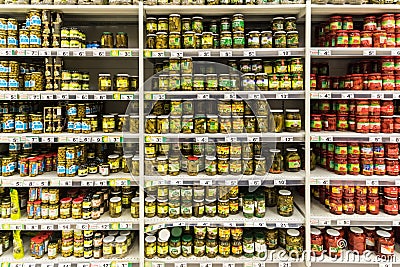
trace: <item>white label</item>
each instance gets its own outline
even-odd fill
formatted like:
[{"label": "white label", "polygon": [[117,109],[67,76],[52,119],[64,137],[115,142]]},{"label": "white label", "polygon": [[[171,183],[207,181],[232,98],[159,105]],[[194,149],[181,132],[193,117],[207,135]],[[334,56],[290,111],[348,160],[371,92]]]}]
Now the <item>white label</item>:
[{"label": "white label", "polygon": [[57,100],[68,100],[69,98],[70,97],[66,94],[57,94],[56,96]]},{"label": "white label", "polygon": [[236,223],[234,222],[227,222],[229,223],[224,223],[224,227],[236,227]]},{"label": "white label", "polygon": [[8,138],[8,141],[11,143],[20,143],[21,142],[21,138],[19,137],[12,137]]},{"label": "white label", "polygon": [[83,143],[90,143],[91,141],[91,137],[79,137],[79,138],[78,142]]},{"label": "white label", "polygon": [[376,136],[372,137],[369,137],[369,142],[382,142],[382,137]]},{"label": "white label", "polygon": [[26,137],[27,142],[30,143],[35,143],[39,142],[39,137]]},{"label": "white label", "polygon": [[120,179],[121,180],[116,180],[116,186],[128,186],[129,184],[128,185],[128,180],[124,180]]},{"label": "white label", "polygon": [[319,185],[329,185],[330,183],[328,179],[318,179],[317,181],[316,179],[316,184]]},{"label": "white label", "polygon": [[164,141],[163,142],[163,137],[159,136],[155,136],[157,137],[151,137],[151,143],[163,143]]},{"label": "white label", "polygon": [[252,94],[248,94],[248,98],[251,99],[261,99],[261,94],[257,93],[250,93]]},{"label": "white label", "polygon": [[187,267],[187,264],[185,263],[175,263],[174,266],[177,267]]},{"label": "white label", "polygon": [[265,263],[259,262],[255,262],[254,264],[253,262],[253,267],[265,267]]},{"label": "white label", "polygon": [[278,179],[274,180],[274,185],[281,186],[286,185],[286,179]]},{"label": "white label", "polygon": [[212,267],[213,266],[212,263],[200,263],[200,266],[198,267]]},{"label": "white label", "polygon": [[254,222],[253,226],[255,227],[259,227],[262,228],[267,226],[267,223],[265,222]]},{"label": "white label", "polygon": [[237,142],[237,137],[233,137],[227,136],[229,137],[225,137],[225,142]]},{"label": "white label", "polygon": [[220,51],[220,57],[232,57],[233,55],[232,51]]},{"label": "white label", "polygon": [[208,138],[209,137],[196,137],[196,143],[205,143],[209,141]]},{"label": "white label", "polygon": [[79,137],[68,137],[67,140],[67,142],[74,143],[78,143],[79,141]]},{"label": "white label", "polygon": [[88,100],[89,98],[88,94],[78,94],[77,96],[76,94],[76,99],[79,100]]},{"label": "white label", "polygon": [[154,51],[156,52],[152,52],[152,57],[165,57],[165,55],[164,51]]},{"label": "white label", "polygon": [[246,50],[243,52],[243,56],[246,57],[255,57],[256,55],[256,51],[254,50]]},{"label": "white label", "polygon": [[105,95],[101,95],[95,94],[94,97],[95,100],[106,100],[107,98],[107,96]]},{"label": "white label", "polygon": [[119,229],[131,229],[133,228],[133,224],[131,223],[122,223],[122,221],[119,225]]},{"label": "white label", "polygon": [[76,224],[76,229],[83,230],[88,230],[89,229],[88,224]]},{"label": "white label", "polygon": [[70,225],[71,224],[59,224],[58,226],[58,230],[69,230],[71,228]]},{"label": "white label", "polygon": [[287,223],[281,222],[277,222],[276,225],[276,227],[281,228],[289,228],[289,224]]},{"label": "white label", "polygon": [[337,225],[340,226],[350,226],[351,222],[350,220],[337,220]]},{"label": "white label", "polygon": [[97,186],[107,186],[108,185],[108,181],[107,180],[103,180],[97,181],[98,180],[94,181],[94,185]]},{"label": "white label", "polygon": [[176,227],[182,227],[186,226],[186,223],[184,222],[180,222],[176,223],[173,223],[173,226]]},{"label": "white label", "polygon": [[396,226],[400,226],[400,221],[393,221],[393,224],[391,225]]},{"label": "white label", "polygon": [[318,221],[319,225],[328,226],[332,225],[331,224],[331,221],[329,220],[320,220]]},{"label": "white label", "polygon": [[333,142],[333,137],[331,136],[321,136],[320,138],[321,142]]},{"label": "white label", "polygon": [[3,56],[12,56],[12,49],[8,49],[4,50],[0,50],[0,55]]},{"label": "white label", "polygon": [[281,142],[293,142],[294,141],[294,137],[283,137],[285,136],[281,137]]},{"label": "white label", "polygon": [[[36,265],[36,263],[25,263],[24,262],[23,267],[35,267]],[[59,264],[58,266],[60,266]]]},{"label": "white label", "polygon": [[16,94],[6,94],[5,97],[6,100],[17,100],[18,99],[18,95]]},{"label": "white label", "polygon": [[207,186],[211,186],[212,184],[212,180],[200,180],[199,183],[200,181],[200,185]]},{"label": "white label", "polygon": [[384,99],[384,93],[371,93],[371,98],[374,99]]},{"label": "white label", "polygon": [[117,262],[116,265],[116,267],[128,267],[129,265],[129,263],[125,262]]},{"label": "white label", "polygon": [[183,57],[184,55],[183,51],[171,51],[171,57]]},{"label": "white label", "polygon": [[[322,50],[318,50],[318,55],[321,56],[331,56],[331,50],[325,49],[320,49]],[[279,267],[283,267],[285,266],[281,266]]]},{"label": "white label", "polygon": [[54,263],[43,263],[42,262],[41,267],[54,267]]},{"label": "white label", "polygon": [[166,98],[165,94],[153,94],[152,97],[153,100],[165,100]]},{"label": "white label", "polygon": [[279,52],[278,50],[278,55],[281,56],[291,56],[291,51],[285,50],[280,50]]},{"label": "white label", "polygon": [[38,94],[33,95],[29,94],[28,97],[29,100],[40,100],[41,98],[42,97]]},{"label": "white label", "polygon": [[24,186],[23,181],[11,181],[11,183],[10,183],[12,187],[23,187]]},{"label": "white label", "polygon": [[152,267],[165,267],[165,264],[163,263],[157,263],[153,262],[152,265]]},{"label": "white label", "polygon": [[41,225],[41,230],[54,230],[54,225]]},{"label": "white label", "polygon": [[[109,262],[100,262],[99,264],[98,262],[98,267],[111,267],[111,263]],[[91,267],[93,267],[92,265]]]},{"label": "white label", "polygon": [[94,143],[102,143],[102,137],[92,137],[91,142]]},{"label": "white label", "polygon": [[319,99],[331,99],[331,93],[319,93]]},{"label": "white label", "polygon": [[34,181],[24,181],[23,184],[25,187],[33,187],[34,185]]},{"label": "white label", "polygon": [[111,136],[109,137],[108,138],[108,142],[111,143],[120,143],[121,138],[119,137]]},{"label": "white label", "polygon": [[69,51],[67,50],[59,50],[61,51],[57,51],[57,56],[69,56]]},{"label": "white label", "polygon": [[398,93],[393,93],[392,97],[393,95],[393,99],[400,99],[400,94]]},{"label": "white label", "polygon": [[236,93],[225,93],[224,95],[224,99],[236,99]]},{"label": "white label", "polygon": [[199,51],[198,56],[201,57],[211,57],[211,51]]},{"label": "white label", "polygon": [[39,52],[39,56],[47,56],[45,57],[50,56],[51,56],[51,51],[47,50],[42,50],[40,51]]},{"label": "white label", "polygon": [[400,186],[400,180],[396,180],[395,183],[396,186]]},{"label": "white label", "polygon": [[175,180],[176,179],[172,180],[171,181],[171,185],[183,185],[183,180],[179,179]]},{"label": "white label", "polygon": [[261,186],[261,180],[249,180],[249,186]]},{"label": "white label", "polygon": [[132,94],[121,94],[120,96],[121,100],[132,100],[134,99],[134,95]]},{"label": "white label", "polygon": [[379,186],[379,181],[377,180],[366,180],[366,186]]},{"label": "white label", "polygon": [[228,186],[237,186],[238,184],[238,180],[225,180],[225,185]]},{"label": "white label", "polygon": [[289,99],[289,94],[287,93],[278,93],[277,95],[276,93],[276,98],[279,99]]},{"label": "white label", "polygon": [[103,50],[94,50],[93,52],[93,56],[96,57],[102,57],[106,56],[106,52]]},{"label": "white label", "polygon": [[400,50],[398,49],[392,49],[391,51],[391,55],[394,56],[399,56],[400,54]]},{"label": "white label", "polygon": [[256,136],[258,137],[247,137],[247,142],[260,142],[260,137]]},{"label": "white label", "polygon": [[65,186],[69,187],[72,186],[72,180],[60,180],[60,186]]},{"label": "white label", "polygon": [[366,56],[376,56],[376,50],[363,50],[363,55]]},{"label": "white label", "polygon": [[235,267],[235,263],[223,263],[223,267]]},{"label": "white label", "polygon": [[54,99],[54,95],[52,94],[42,94],[41,97],[42,100],[53,100]]},{"label": "white label", "polygon": [[73,51],[73,56],[78,57],[86,57],[86,51]]},{"label": "white label", "polygon": [[81,180],[81,186],[90,187],[94,186],[94,181],[87,181],[83,180],[82,182]]},{"label": "white label", "polygon": [[211,225],[210,222],[200,222],[196,224],[198,225],[196,226],[203,226],[207,227]]},{"label": "white label", "polygon": [[392,267],[392,263],[390,262],[386,263],[379,263],[379,267]]},{"label": "white label", "polygon": [[341,96],[342,99],[353,99],[354,97],[354,93],[342,93]]},{"label": "white label", "polygon": [[27,230],[39,230],[39,225],[26,225],[25,228]]},{"label": "white label", "polygon": [[23,230],[24,229],[23,225],[10,225],[10,229],[13,230]]},{"label": "white label", "polygon": [[210,97],[210,95],[208,94],[197,94],[197,99],[209,99]]}]

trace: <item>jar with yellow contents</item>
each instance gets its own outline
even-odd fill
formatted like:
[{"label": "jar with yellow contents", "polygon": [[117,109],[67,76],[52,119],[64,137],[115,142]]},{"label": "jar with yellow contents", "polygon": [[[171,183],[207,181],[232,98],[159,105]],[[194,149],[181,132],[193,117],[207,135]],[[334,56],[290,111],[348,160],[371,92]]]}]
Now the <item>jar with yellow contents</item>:
[{"label": "jar with yellow contents", "polygon": [[104,134],[105,133],[113,133],[115,129],[115,119],[114,115],[103,115],[102,126]]},{"label": "jar with yellow contents", "polygon": [[120,168],[120,159],[118,155],[117,154],[113,154],[108,156],[108,162],[110,165],[110,169],[111,173],[115,173],[119,172]]}]

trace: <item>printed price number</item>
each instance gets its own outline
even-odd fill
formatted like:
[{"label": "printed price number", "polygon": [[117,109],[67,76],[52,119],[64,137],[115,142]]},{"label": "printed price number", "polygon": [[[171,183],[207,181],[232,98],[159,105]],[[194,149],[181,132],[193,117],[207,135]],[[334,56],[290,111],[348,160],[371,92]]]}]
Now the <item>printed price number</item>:
[{"label": "printed price number", "polygon": [[319,220],[318,223],[320,225],[326,226],[330,226],[331,225],[331,221],[329,220]]},{"label": "printed price number", "polygon": [[21,138],[19,137],[12,137],[8,138],[8,141],[11,143],[17,143],[21,142]]},{"label": "printed price number", "polygon": [[38,143],[39,141],[39,137],[26,137],[27,142],[32,143]]},{"label": "printed price number", "polygon": [[384,93],[372,93],[371,96],[372,99],[384,99]]},{"label": "printed price number", "polygon": [[363,55],[366,56],[376,56],[376,50],[363,50]]},{"label": "printed price number", "polygon": [[276,98],[279,99],[289,99],[289,94],[287,93],[278,93],[277,95],[276,93]]},{"label": "printed price number", "polygon": [[291,263],[289,262],[279,262],[279,267],[291,267]]},{"label": "printed price number", "polygon": [[255,57],[256,55],[256,51],[254,50],[247,50],[243,52],[243,56],[246,57]]},{"label": "printed price number", "polygon": [[156,52],[152,52],[152,57],[165,57],[165,55],[164,51],[154,51]]},{"label": "printed price number", "polygon": [[102,57],[106,56],[106,52],[102,50],[94,50],[93,52],[93,56],[96,57]]},{"label": "printed price number", "polygon": [[68,56],[69,56],[70,52],[69,54],[69,51],[65,50],[59,50],[61,51],[57,51],[57,56],[65,56],[63,57]]},{"label": "printed price number", "polygon": [[128,50],[121,50],[123,51],[119,51],[118,54],[119,57],[131,57],[132,55],[132,51]]},{"label": "printed price number", "polygon": [[86,51],[73,51],[73,56],[78,57],[86,57]]},{"label": "printed price number", "polygon": [[81,143],[90,143],[91,141],[91,137],[79,137],[79,138],[78,142]]},{"label": "printed price number", "polygon": [[291,51],[285,50],[280,50],[282,51],[278,51],[278,55],[281,56],[291,56]]},{"label": "printed price number", "polygon": [[285,185],[286,185],[287,181],[286,183],[286,179],[277,179],[275,180],[274,181],[274,185],[280,186]]},{"label": "printed price number", "polygon": [[233,56],[233,52],[231,51],[220,51],[220,57],[232,57]]},{"label": "printed price number", "polygon": [[41,230],[54,230],[54,225],[41,225]]},{"label": "printed price number", "polygon": [[58,267],[71,267],[71,263],[60,263],[59,262]]},{"label": "printed price number", "polygon": [[237,142],[237,137],[231,137],[227,136],[229,137],[225,137],[225,142]]},{"label": "printed price number", "polygon": [[207,186],[211,186],[212,184],[212,180],[200,180],[199,183],[200,181],[200,185]]},{"label": "printed price number", "polygon": [[331,99],[331,93],[319,93],[318,95],[319,97],[317,98],[322,99]]},{"label": "printed price number", "polygon": [[76,94],[76,99],[79,100],[88,100],[89,99],[89,95],[87,94],[78,94],[77,96]]},{"label": "printed price number", "polygon": [[238,184],[238,180],[225,180],[225,185],[228,186],[237,186]]},{"label": "printed price number", "polygon": [[16,94],[6,94],[5,97],[6,100],[18,100],[18,95]]},{"label": "printed price number", "polygon": [[129,265],[129,263],[125,262],[117,262],[116,267],[128,267]]},{"label": "printed price number", "polygon": [[354,93],[343,93],[342,95],[341,93],[341,98],[344,99],[353,99],[354,97]]},{"label": "printed price number", "polygon": [[394,56],[400,56],[400,50],[398,49],[392,49],[391,51],[391,55]]},{"label": "printed price number", "polygon": [[366,180],[366,186],[379,186],[379,181],[377,180]]},{"label": "printed price number", "polygon": [[[36,263],[25,263],[24,262],[23,267],[35,267],[36,265]],[[58,266],[60,266],[59,264]]]},{"label": "printed price number", "polygon": [[152,96],[152,100],[164,100],[166,99],[166,95],[164,94],[153,94]]},{"label": "printed price number", "polygon": [[107,98],[107,96],[105,95],[99,95],[95,94],[94,97],[95,100],[106,100]]},{"label": "printed price number", "polygon": [[350,226],[351,222],[350,220],[337,220],[337,225],[340,226]]},{"label": "printed price number", "polygon": [[8,266],[13,267],[23,267],[23,263],[10,263],[10,265]]},{"label": "printed price number", "polygon": [[333,142],[333,137],[331,136],[321,136],[320,138],[321,142]]},{"label": "printed price number", "polygon": [[376,136],[374,137],[369,137],[369,142],[382,142],[382,137]]},{"label": "printed price number", "polygon": [[247,137],[247,142],[260,142],[260,137],[256,136],[258,137]]},{"label": "printed price number", "polygon": [[171,53],[171,57],[183,57],[184,55],[183,51],[172,51]]},{"label": "printed price number", "polygon": [[67,187],[72,186],[72,180],[60,180],[60,186],[69,186]]},{"label": "printed price number", "polygon": [[212,263],[200,263],[200,267],[213,267]]},{"label": "printed price number", "polygon": [[330,184],[329,180],[325,179],[318,179],[316,182],[317,185],[329,185]]},{"label": "printed price number", "polygon": [[90,267],[90,263],[77,263],[77,267]]},{"label": "printed price number", "polygon": [[98,266],[101,267],[111,267],[111,263],[107,262],[101,262],[103,263],[98,263]]},{"label": "printed price number", "polygon": [[185,263],[175,263],[174,266],[177,267],[187,267],[187,264]]},{"label": "printed price number", "polygon": [[197,99],[209,99],[210,97],[210,95],[208,94],[197,94]]},{"label": "printed price number", "polygon": [[116,186],[127,186],[129,185],[129,181],[128,180],[118,179],[120,180],[116,180]]},{"label": "printed price number", "polygon": [[23,181],[11,181],[11,186],[16,187],[23,187],[24,186]]},{"label": "printed price number", "polygon": [[249,186],[261,186],[262,183],[261,180],[249,180]]},{"label": "printed price number", "polygon": [[211,51],[199,51],[198,56],[201,57],[211,57]]},{"label": "printed price number", "polygon": [[87,181],[83,180],[82,182],[81,180],[81,186],[90,187],[94,186],[94,181]]},{"label": "printed price number", "polygon": [[40,100],[41,98],[41,96],[37,94],[36,96],[36,94],[34,95],[29,94],[28,96],[28,100]]},{"label": "printed price number", "polygon": [[196,137],[196,143],[207,143],[209,141],[208,137]]},{"label": "printed price number", "polygon": [[24,229],[24,225],[18,225],[20,224],[16,225],[12,225],[14,224],[10,225],[10,230],[23,230]]},{"label": "printed price number", "polygon": [[392,95],[393,99],[400,99],[400,94],[398,93],[393,93]]},{"label": "printed price number", "polygon": [[[325,49],[321,49],[323,50],[318,50],[318,55],[321,56],[331,56],[331,50]],[[285,266],[278,266],[281,267],[287,267]]]},{"label": "printed price number", "polygon": [[294,141],[294,137],[281,137],[281,142],[293,142]]},{"label": "printed price number", "polygon": [[68,100],[69,98],[70,97],[66,94],[57,94],[56,96],[57,100]]}]

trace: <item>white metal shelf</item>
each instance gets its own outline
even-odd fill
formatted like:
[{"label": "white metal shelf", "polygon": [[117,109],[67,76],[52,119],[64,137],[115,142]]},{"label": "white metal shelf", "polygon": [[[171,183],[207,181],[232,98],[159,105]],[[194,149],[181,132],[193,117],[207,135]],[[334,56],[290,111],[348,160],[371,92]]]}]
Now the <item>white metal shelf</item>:
[{"label": "white metal shelf", "polygon": [[396,143],[400,142],[400,133],[387,134],[383,133],[367,133],[363,134],[363,133],[352,132],[330,131],[322,131],[320,132],[311,132],[310,137],[312,142],[373,142]]},{"label": "white metal shelf", "polygon": [[97,49],[77,48],[0,48],[0,56],[13,57],[13,56],[32,57],[46,57],[50,56],[67,57],[78,57],[89,58],[93,57],[100,58],[108,57],[115,58],[138,58],[139,54],[139,48],[101,48]]},{"label": "white metal shelf", "polygon": [[310,91],[310,99],[342,99],[347,100],[360,98],[367,99],[400,99],[400,91],[378,91],[356,90],[328,90],[326,91]]},{"label": "white metal shelf", "polygon": [[43,230],[47,231],[58,230],[77,229],[86,230],[133,230],[138,229],[138,227],[140,220],[132,218],[130,213],[130,209],[123,209],[121,217],[115,218],[111,218],[108,212],[104,213],[99,219],[95,220],[73,219],[72,218],[64,219],[59,218],[55,220],[45,219],[28,219],[25,211],[21,211],[22,214],[20,219],[16,220],[8,219],[1,219],[0,222],[1,230]]},{"label": "white metal shelf", "polygon": [[295,99],[305,99],[305,91],[260,91],[256,91],[232,91],[228,92],[224,91],[165,91],[152,91],[150,92],[146,91],[144,95],[145,100],[157,100],[161,98],[169,100],[181,98],[186,99],[197,99],[201,100],[210,99],[225,99],[229,98],[249,100],[261,100],[276,99],[280,100]]},{"label": "white metal shelf", "polygon": [[339,14],[346,15],[344,14],[356,15],[371,15],[379,13],[390,13],[394,12],[394,13],[399,11],[399,7],[394,4],[385,4],[379,5],[375,4],[353,5],[334,5],[330,4],[324,5],[311,4],[311,11],[313,16],[320,15],[328,16],[333,15]]},{"label": "white metal shelf", "polygon": [[399,176],[393,176],[385,175],[381,176],[375,175],[370,176],[358,175],[339,175],[322,168],[318,167],[311,172],[310,185],[349,185],[372,186],[370,185],[379,186],[387,186],[391,185],[400,186],[400,181]]},{"label": "white metal shelf", "polygon": [[313,58],[338,58],[361,57],[382,56],[396,56],[400,55],[400,48],[376,48],[372,47],[370,48],[366,47],[360,48],[347,48],[325,47],[312,47],[310,50],[310,56]]},{"label": "white metal shelf", "polygon": [[122,100],[129,101],[138,99],[140,93],[131,91],[129,92],[105,91],[2,91],[0,94],[0,100],[9,100],[13,101],[24,100],[33,100],[31,101],[44,100],[46,101],[51,100],[56,100],[60,101],[69,100],[85,101],[92,100],[100,101],[115,100],[115,101]]}]

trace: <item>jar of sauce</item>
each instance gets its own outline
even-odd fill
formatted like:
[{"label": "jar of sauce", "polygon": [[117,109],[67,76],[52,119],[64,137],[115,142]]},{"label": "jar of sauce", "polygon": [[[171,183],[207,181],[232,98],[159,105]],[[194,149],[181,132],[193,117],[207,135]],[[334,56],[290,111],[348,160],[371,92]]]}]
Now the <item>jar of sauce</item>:
[{"label": "jar of sauce", "polygon": [[398,215],[399,210],[398,205],[398,201],[397,197],[395,198],[385,196],[384,199],[384,212],[390,215]]},{"label": "jar of sauce", "polygon": [[361,215],[365,215],[367,211],[367,198],[365,197],[357,197],[355,198],[356,214]]},{"label": "jar of sauce", "polygon": [[330,257],[338,258],[341,257],[342,252],[342,248],[340,245],[341,236],[339,232],[339,231],[332,229],[328,229],[326,232],[326,249]]},{"label": "jar of sauce", "polygon": [[343,213],[349,215],[350,215],[354,214],[355,210],[355,206],[354,197],[346,196],[344,196],[343,199]]},{"label": "jar of sauce", "polygon": [[380,230],[379,229],[376,233],[377,237],[376,242],[376,253],[381,256],[386,256],[394,255],[395,243],[394,237],[392,237],[390,233],[386,231]]},{"label": "jar of sauce", "polygon": [[322,233],[319,229],[315,228],[311,228],[311,249],[315,256],[321,256],[323,252],[323,237]]},{"label": "jar of sauce", "polygon": [[341,215],[343,210],[342,202],[342,198],[338,197],[329,196],[329,207],[330,213],[337,215]]},{"label": "jar of sauce", "polygon": [[375,246],[376,232],[376,228],[374,227],[364,227],[366,238],[366,249],[371,251],[375,251]]},{"label": "jar of sauce", "polygon": [[349,249],[355,251],[356,251],[362,255],[366,249],[366,236],[363,230],[364,229],[362,229],[358,227],[350,227],[350,230],[348,236]]},{"label": "jar of sauce", "polygon": [[391,176],[395,176],[399,175],[399,162],[397,158],[386,158],[386,173]]},{"label": "jar of sauce", "polygon": [[375,215],[379,214],[379,197],[372,197],[368,196],[367,199],[367,209],[369,214]]}]

